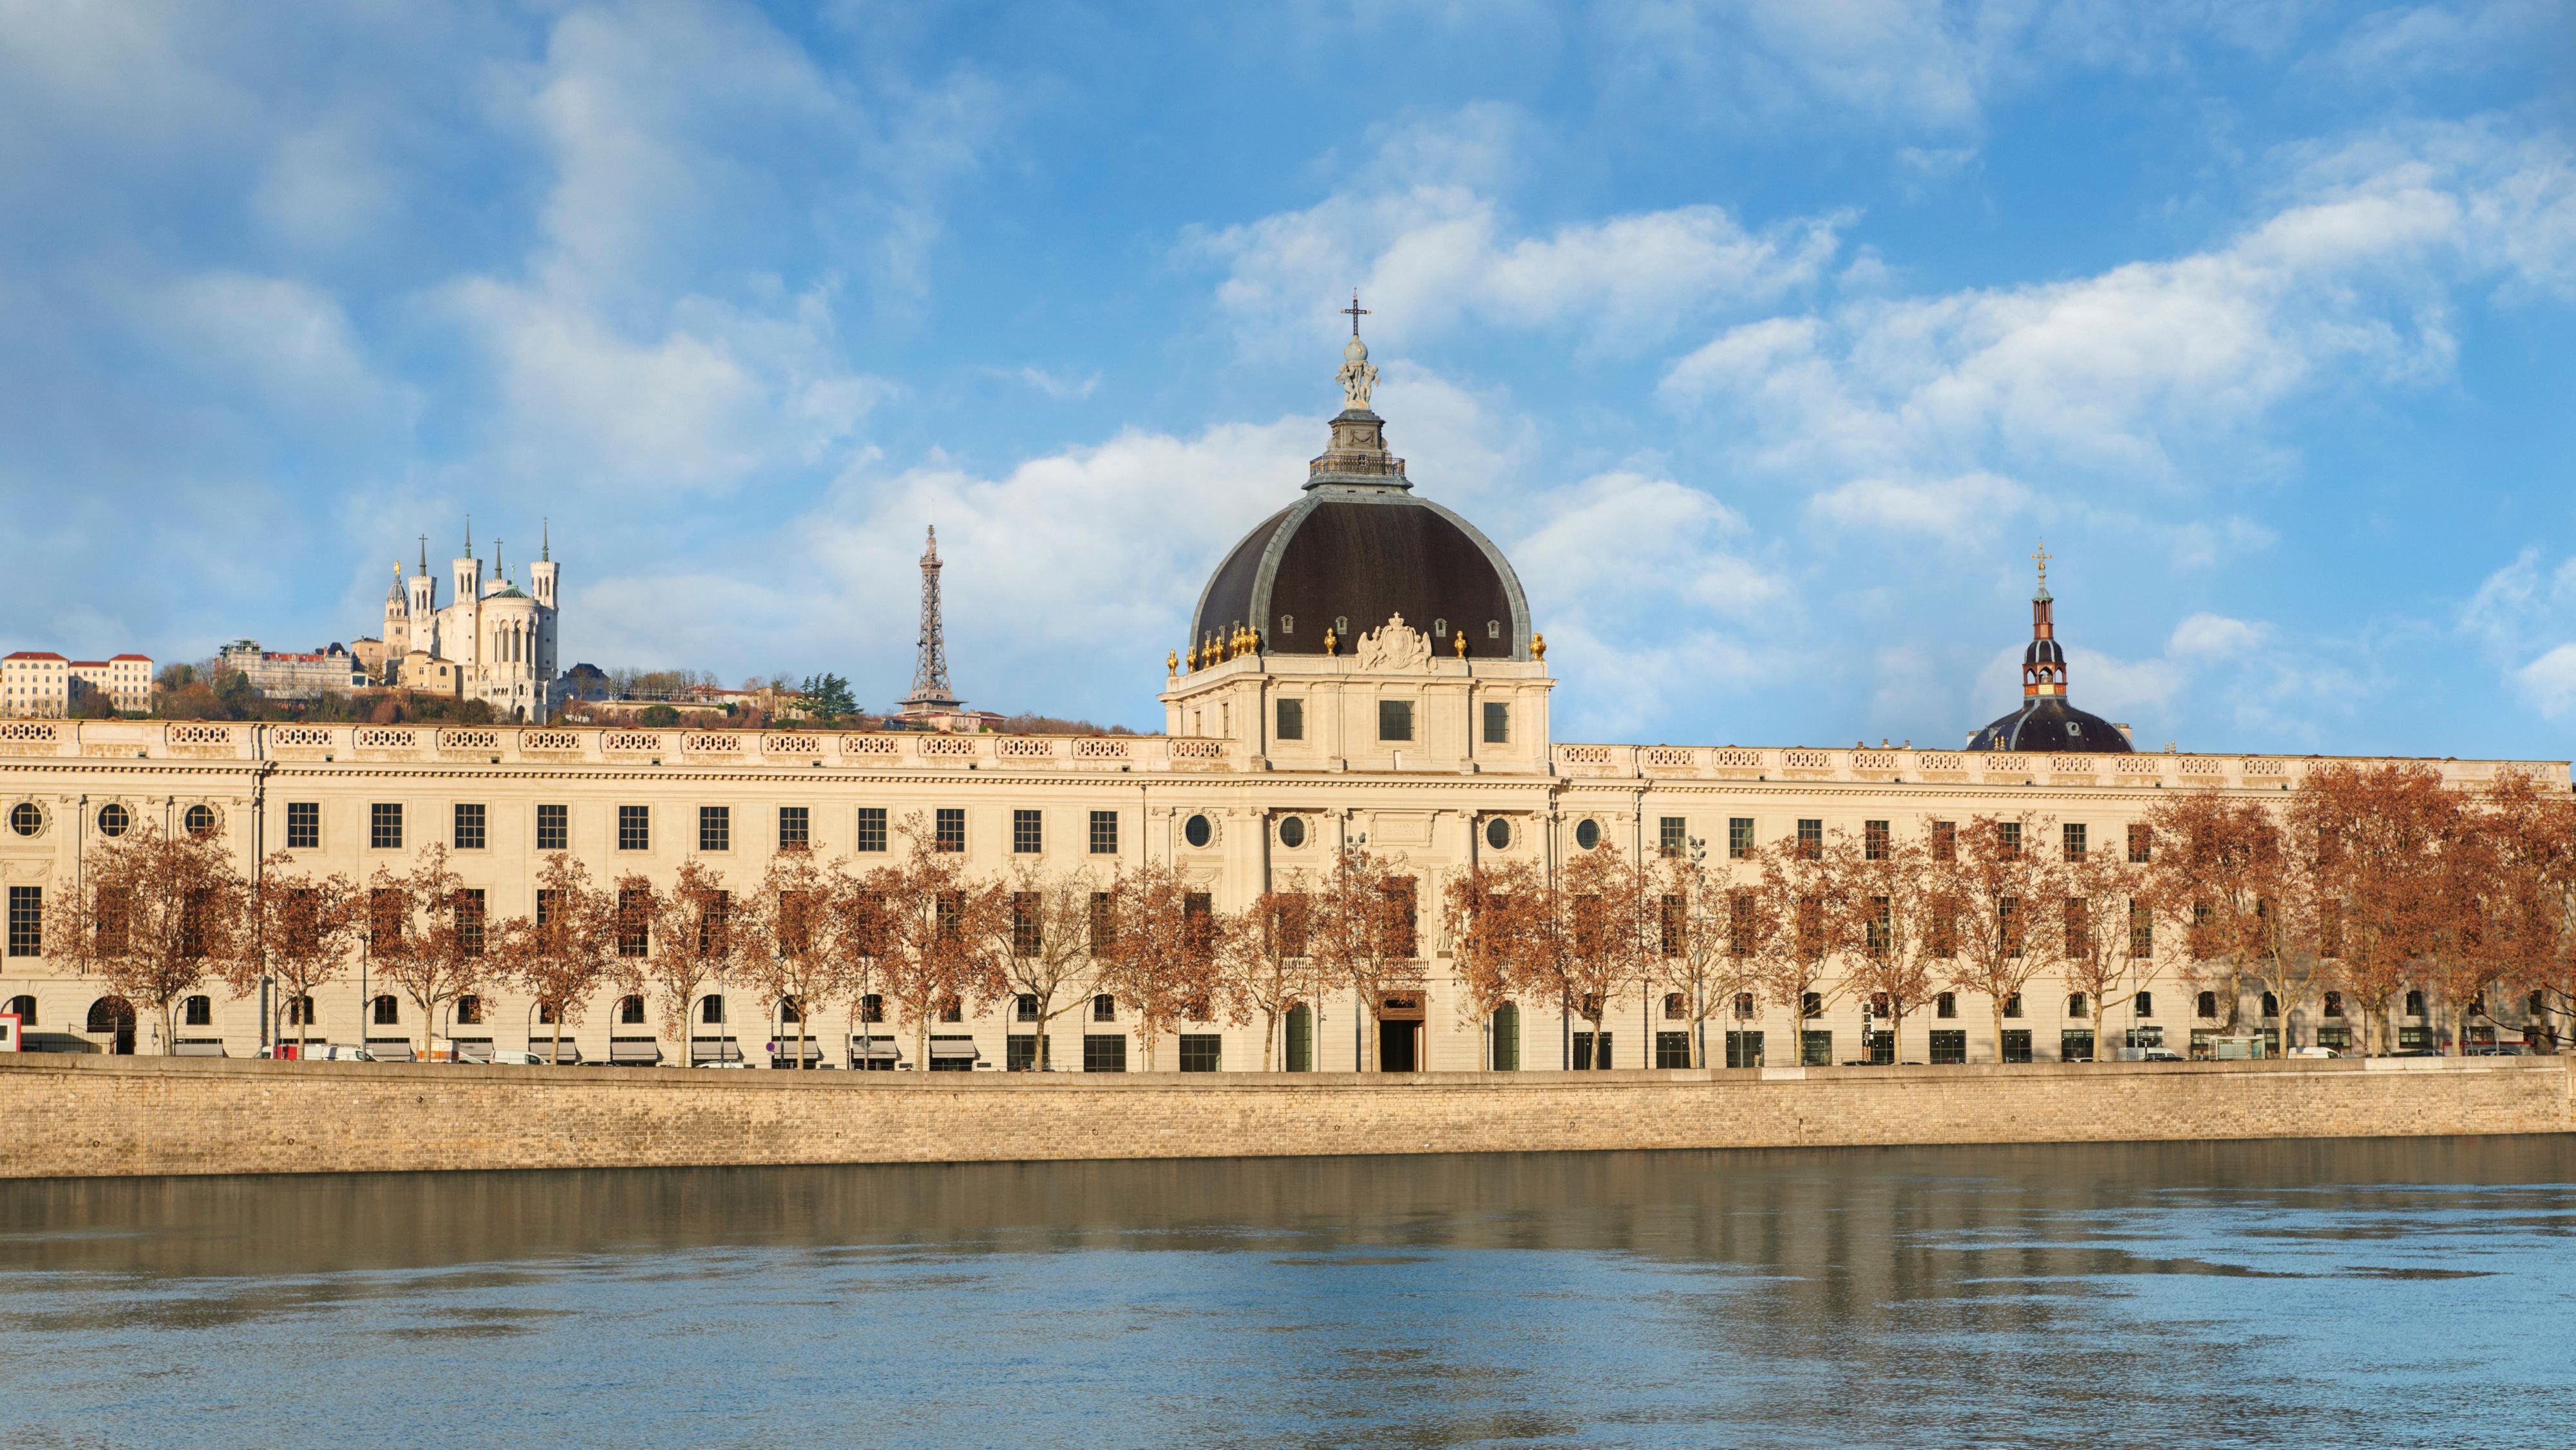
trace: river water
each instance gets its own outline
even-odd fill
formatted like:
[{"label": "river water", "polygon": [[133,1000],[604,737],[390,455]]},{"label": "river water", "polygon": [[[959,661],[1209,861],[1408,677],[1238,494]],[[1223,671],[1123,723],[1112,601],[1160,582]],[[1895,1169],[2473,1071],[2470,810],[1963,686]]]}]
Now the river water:
[{"label": "river water", "polygon": [[478,1445],[1616,1445],[2563,1444],[2576,1439],[2576,1138],[2503,1139],[197,1179],[0,1184],[0,1442],[13,1446]]}]

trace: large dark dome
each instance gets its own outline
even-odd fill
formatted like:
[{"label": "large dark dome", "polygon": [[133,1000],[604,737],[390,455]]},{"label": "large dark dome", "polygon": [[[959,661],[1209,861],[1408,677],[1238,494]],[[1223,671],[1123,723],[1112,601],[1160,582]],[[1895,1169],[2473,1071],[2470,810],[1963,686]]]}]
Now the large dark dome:
[{"label": "large dark dome", "polygon": [[[1334,654],[1352,654],[1358,637],[1398,616],[1428,636],[1439,655],[1453,654],[1455,633],[1466,634],[1470,658],[1530,659],[1531,635],[1526,601],[1515,574],[1501,552],[1463,517],[1412,494],[1402,460],[1387,453],[1381,418],[1365,406],[1364,390],[1334,422],[1328,452],[1313,461],[1304,497],[1262,522],[1231,550],[1203,591],[1193,624],[1192,643],[1226,645],[1241,629],[1255,630],[1263,653],[1322,655],[1327,629],[1335,633]],[[1353,365],[1365,367],[1366,354],[1353,339]]]},{"label": "large dark dome", "polygon": [[2117,726],[2100,717],[2073,707],[2060,697],[2045,697],[2027,701],[2024,708],[1989,724],[1971,739],[1969,750],[2104,753],[2132,753],[2133,745]]}]

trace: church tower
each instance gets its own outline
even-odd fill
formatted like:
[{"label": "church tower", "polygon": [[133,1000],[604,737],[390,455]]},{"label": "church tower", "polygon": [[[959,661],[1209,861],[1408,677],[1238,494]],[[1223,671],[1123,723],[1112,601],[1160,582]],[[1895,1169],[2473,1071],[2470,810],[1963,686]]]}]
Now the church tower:
[{"label": "church tower", "polygon": [[469,517],[466,529],[463,554],[451,561],[458,628],[454,631],[456,638],[442,640],[445,655],[470,671],[478,662],[482,584],[482,564],[472,551]]},{"label": "church tower", "polygon": [[398,661],[410,648],[410,622],[408,601],[403,574],[398,557],[394,563],[392,581],[385,604],[381,638],[385,645],[387,661]]},{"label": "church tower", "polygon": [[436,611],[436,579],[428,570],[426,554],[426,536],[422,535],[418,573],[408,581],[409,601],[409,622],[407,651],[420,651],[436,655],[439,651]]}]

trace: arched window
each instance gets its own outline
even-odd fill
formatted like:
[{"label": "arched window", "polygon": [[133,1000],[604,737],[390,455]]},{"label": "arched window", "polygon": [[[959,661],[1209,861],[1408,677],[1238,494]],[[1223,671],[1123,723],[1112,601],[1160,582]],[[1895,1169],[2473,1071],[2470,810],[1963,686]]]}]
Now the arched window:
[{"label": "arched window", "polygon": [[2155,1015],[2153,997],[2152,993],[2147,991],[2136,992],[2133,1002],[2134,1015],[2140,1018],[2151,1018]]},{"label": "arched window", "polygon": [[2279,1016],[2279,1002],[2276,994],[2267,991],[2261,995],[2261,1013],[2264,1018],[2275,1018]]},{"label": "arched window", "polygon": [[1821,1015],[1821,994],[1811,991],[1801,995],[1801,1016],[1811,1018]]},{"label": "arched window", "polygon": [[2083,992],[2070,993],[2067,999],[2066,1016],[2073,1018],[2081,1018],[2089,1015],[2087,997]]},{"label": "arched window", "polygon": [[1685,995],[1680,993],[1667,993],[1663,1001],[1663,1015],[1668,1020],[1679,1020],[1685,1017],[1687,1010]]},{"label": "arched window", "polygon": [[2217,999],[2214,991],[2202,991],[2197,994],[2196,1003],[2196,1015],[2203,1019],[2214,1019],[2218,1016]]},{"label": "arched window", "polygon": [[958,997],[952,994],[941,997],[936,1007],[938,1020],[944,1023],[962,1023],[962,1003]]},{"label": "arched window", "polygon": [[886,1020],[882,994],[869,993],[862,996],[859,1003],[860,1020],[865,1023],[882,1023]]},{"label": "arched window", "polygon": [[37,999],[31,995],[19,995],[9,999],[4,1010],[8,1014],[16,1015],[20,1020],[21,1029],[37,1026]]},{"label": "arched window", "polygon": [[720,995],[710,995],[702,1000],[700,1018],[701,1022],[708,1024],[720,1024],[724,1022],[724,1001]]},{"label": "arched window", "polygon": [[1488,620],[1487,637],[1491,639],[1499,639],[1501,634],[1500,622],[1496,620]]},{"label": "arched window", "polygon": [[89,1008],[85,1030],[91,1033],[113,1033],[130,1032],[134,1027],[135,1011],[124,997],[111,995],[97,999]]},{"label": "arched window", "polygon": [[630,995],[621,999],[618,1005],[618,1020],[621,1025],[633,1025],[645,1023],[646,1011],[644,999],[637,995]]},{"label": "arched window", "polygon": [[192,995],[183,1001],[183,1024],[189,1026],[211,1026],[211,998],[204,995]]},{"label": "arched window", "polygon": [[313,1026],[316,1021],[316,1008],[313,998],[308,994],[292,998],[287,1002],[288,1022],[290,1026]]},{"label": "arched window", "polygon": [[541,1025],[553,1025],[556,1021],[556,1009],[553,1005],[539,1004],[535,1016],[535,1021]]},{"label": "arched window", "polygon": [[371,1002],[373,1023],[377,1025],[397,1025],[399,1021],[399,1001],[394,995],[377,995]]},{"label": "arched window", "polygon": [[468,994],[459,997],[455,1003],[454,1020],[458,1025],[480,1025],[483,1021],[483,1002],[479,996]]},{"label": "arched window", "polygon": [[803,1020],[800,1003],[792,996],[780,998],[778,1004],[779,1019],[782,1025],[800,1024]]},{"label": "arched window", "polygon": [[2021,993],[2015,992],[2006,997],[2002,1015],[2007,1018],[2019,1018],[2025,1015]]},{"label": "arched window", "polygon": [[1755,997],[1751,992],[1738,992],[1734,1000],[1734,1014],[1740,1020],[1750,1020],[1755,1014]]},{"label": "arched window", "polygon": [[1113,994],[1104,993],[1093,996],[1091,1006],[1092,1020],[1098,1022],[1114,1022],[1116,1018],[1115,1000]]},{"label": "arched window", "polygon": [[1294,633],[1294,616],[1290,614],[1281,614],[1279,618],[1278,633],[1283,637]]}]

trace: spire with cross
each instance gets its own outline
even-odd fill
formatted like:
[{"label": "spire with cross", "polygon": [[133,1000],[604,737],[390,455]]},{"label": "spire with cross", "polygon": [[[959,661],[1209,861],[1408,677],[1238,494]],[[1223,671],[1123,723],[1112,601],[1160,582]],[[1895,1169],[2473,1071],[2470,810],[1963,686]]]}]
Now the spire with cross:
[{"label": "spire with cross", "polygon": [[1360,307],[1358,293],[1354,290],[1351,305],[1338,311],[1351,318],[1352,337],[1357,338],[1359,334],[1359,318],[1370,314],[1370,310]]},{"label": "spire with cross", "polygon": [[2046,550],[2043,538],[2031,558],[2036,562],[2038,581],[2038,597],[2047,597],[2046,577],[2048,564],[2052,556]]}]

